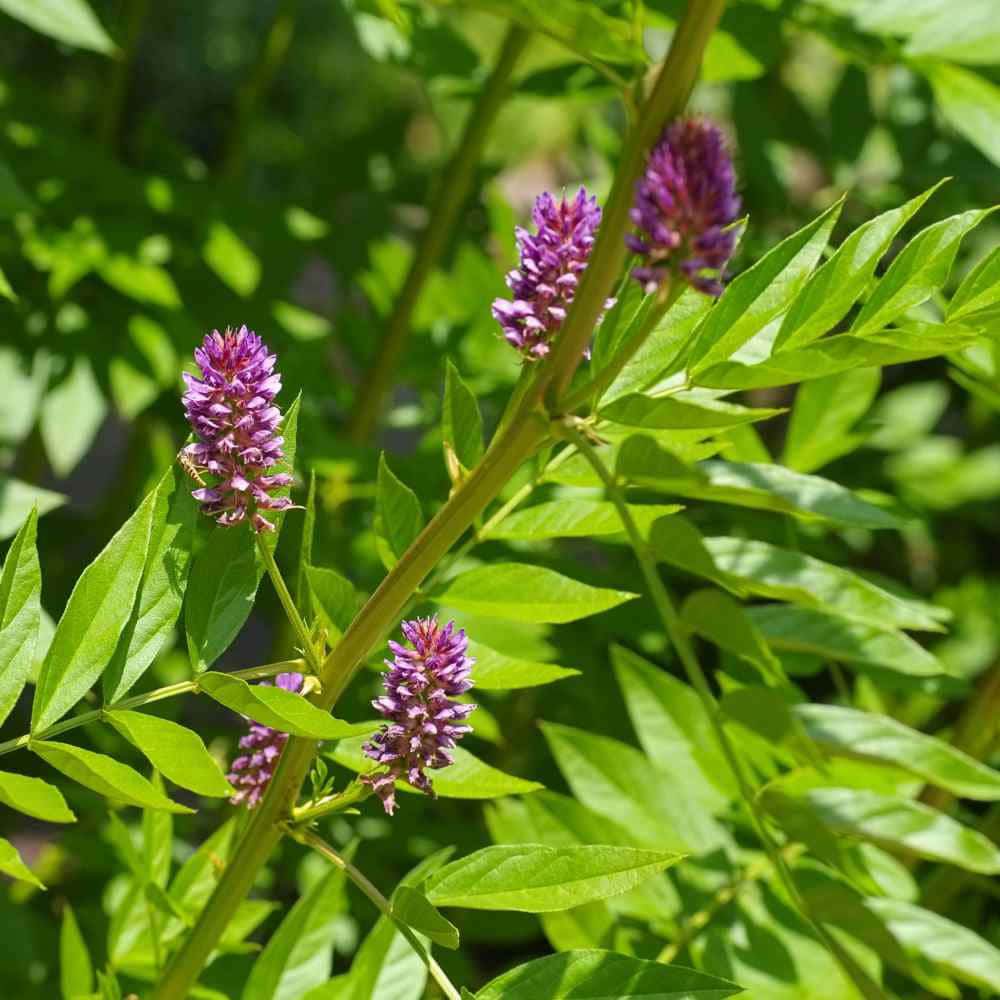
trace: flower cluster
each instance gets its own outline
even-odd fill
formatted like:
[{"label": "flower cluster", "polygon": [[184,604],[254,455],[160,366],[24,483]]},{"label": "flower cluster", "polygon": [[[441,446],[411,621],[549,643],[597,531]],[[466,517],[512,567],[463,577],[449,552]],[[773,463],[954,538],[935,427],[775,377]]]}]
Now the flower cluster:
[{"label": "flower cluster", "polygon": [[669,125],[650,154],[644,173],[637,183],[635,204],[630,216],[640,233],[626,237],[629,247],[645,261],[631,273],[651,292],[673,273],[678,273],[693,286],[708,295],[721,295],[723,272],[735,248],[736,234],[733,226],[742,205],[735,191],[734,168],[720,129],[701,119],[681,119]]},{"label": "flower cluster", "polygon": [[278,433],[281,412],[272,402],[281,387],[280,375],[273,370],[277,359],[255,333],[243,326],[237,331],[211,332],[193,353],[203,378],[184,373],[187,389],[183,398],[186,416],[199,440],[184,449],[183,458],[196,473],[207,472],[218,480],[192,492],[205,513],[215,516],[221,525],[241,523],[249,516],[255,532],[275,531],[274,525],[260,512],[264,510],[282,511],[292,506],[290,499],[271,495],[277,489],[290,484],[293,478],[286,473],[266,474],[283,456],[283,439]]},{"label": "flower cluster", "polygon": [[472,688],[470,669],[474,661],[466,655],[468,643],[464,630],[456,630],[452,621],[442,628],[435,617],[402,622],[401,631],[413,648],[390,641],[389,646],[394,656],[384,677],[385,694],[373,701],[373,706],[390,721],[364,746],[365,754],[386,768],[361,777],[380,798],[387,813],[392,814],[395,807],[395,782],[402,779],[415,788],[433,796],[432,784],[423,769],[439,769],[455,762],[451,749],[471,727],[463,722],[477,706],[450,700]]},{"label": "flower cluster", "polygon": [[506,279],[515,300],[497,299],[492,306],[493,316],[500,324],[506,339],[528,360],[536,360],[548,354],[552,340],[565,318],[576,291],[580,273],[585,269],[601,217],[601,208],[582,186],[573,200],[562,199],[558,203],[548,191],[537,197],[532,216],[537,232],[534,236],[519,226],[516,231],[520,254],[520,267],[510,272]]},{"label": "flower cluster", "polygon": [[[263,796],[272,777],[279,757],[288,739],[289,735],[251,720],[248,734],[240,739],[239,747],[249,752],[234,759],[227,778],[235,790],[231,800],[235,804],[245,804],[249,808],[254,808]],[[283,673],[276,676],[277,687],[299,694],[303,683],[303,675],[296,673]],[[270,682],[264,680],[263,685],[270,686]]]}]

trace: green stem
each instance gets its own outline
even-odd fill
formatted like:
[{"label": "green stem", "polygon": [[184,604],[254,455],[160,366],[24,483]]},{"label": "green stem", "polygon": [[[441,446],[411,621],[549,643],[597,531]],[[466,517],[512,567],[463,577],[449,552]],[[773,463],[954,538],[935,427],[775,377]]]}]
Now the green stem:
[{"label": "green stem", "polygon": [[287,617],[299,640],[306,660],[312,673],[318,674],[321,666],[320,660],[313,643],[311,634],[300,614],[278,567],[272,551],[268,546],[262,533],[255,534],[258,549],[261,555],[270,578]]},{"label": "green stem", "polygon": [[[27,734],[0,744],[0,756],[26,746],[33,740],[46,740],[67,731],[102,720],[107,711],[136,709],[155,702],[179,695],[198,691],[198,680],[194,679],[165,686],[146,693],[126,698],[97,710],[89,711],[57,723],[35,734]],[[247,680],[273,676],[280,673],[300,670],[306,665],[302,659],[294,659],[233,672],[232,676]]]},{"label": "green stem", "polygon": [[138,44],[149,8],[149,0],[132,0],[128,5],[128,14],[125,27],[123,48],[114,63],[109,83],[105,92],[106,95],[98,128],[100,139],[106,146],[114,146],[117,141],[125,99]]},{"label": "green stem", "polygon": [[348,434],[356,441],[366,441],[371,437],[383,405],[384,398],[395,377],[396,367],[408,337],[412,316],[425,282],[439,260],[453,232],[458,215],[471,187],[487,135],[508,93],[512,72],[530,36],[526,29],[512,25],[508,30],[495,66],[470,111],[458,146],[440,179],[429,208],[429,218],[416,247],[410,267],[387,322],[376,357],[367,371],[358,392]]},{"label": "green stem", "polygon": [[362,801],[372,793],[371,788],[356,779],[341,793],[308,802],[292,810],[291,824],[295,826],[306,825],[326,816],[341,812]]},{"label": "green stem", "polygon": [[285,57],[295,29],[299,0],[281,0],[250,74],[237,96],[232,129],[227,140],[226,151],[220,170],[221,177],[230,181],[237,177],[242,169],[245,156],[246,138],[255,109],[271,85]]},{"label": "green stem", "polygon": [[565,435],[585,457],[604,484],[609,498],[614,504],[627,534],[654,604],[670,641],[678,655],[689,681],[700,699],[724,756],[735,780],[755,834],[773,865],[790,900],[818,937],[843,966],[846,973],[866,997],[885,997],[880,988],[852,962],[848,964],[846,954],[822,923],[813,918],[795,882],[784,854],[772,837],[760,812],[752,787],[721,719],[718,706],[705,673],[695,653],[687,632],[680,620],[672,598],[661,577],[652,552],[633,519],[620,485],[586,437],[574,425],[578,422],[568,417],[563,423]]},{"label": "green stem", "polygon": [[392,910],[391,903],[363,873],[325,841],[310,830],[289,830],[289,835],[315,850],[342,871],[369,899],[383,915],[394,923],[397,928],[426,966],[448,1000],[461,1000],[460,993],[410,927],[396,917]]}]

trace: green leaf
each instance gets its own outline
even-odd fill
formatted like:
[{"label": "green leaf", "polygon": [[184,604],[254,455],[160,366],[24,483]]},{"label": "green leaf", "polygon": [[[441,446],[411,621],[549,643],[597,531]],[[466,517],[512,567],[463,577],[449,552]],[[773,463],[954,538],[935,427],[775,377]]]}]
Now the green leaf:
[{"label": "green leaf", "polygon": [[983,153],[993,164],[1000,164],[1000,87],[982,75],[942,62],[929,62],[918,65],[930,82],[937,105],[948,124]]},{"label": "green leaf", "polygon": [[1000,246],[985,256],[973,270],[969,272],[956,291],[947,308],[947,318],[951,320],[958,319],[981,310],[997,305],[1000,301]]},{"label": "green leaf", "polygon": [[387,568],[391,568],[419,534],[424,524],[420,501],[412,490],[396,477],[389,467],[383,453],[380,457],[376,490],[375,530],[380,557]]},{"label": "green leaf", "polygon": [[781,409],[749,408],[718,400],[700,399],[696,402],[682,400],[672,397],[654,397],[637,394],[632,394],[620,398],[601,409],[600,414],[604,419],[627,426],[654,429],[686,430],[690,429],[711,430],[722,429],[767,419],[785,412]]},{"label": "green leaf", "polygon": [[349,580],[332,568],[310,566],[306,568],[307,580],[318,616],[335,638],[346,630],[364,603],[364,597]]},{"label": "green leaf", "polygon": [[[624,530],[617,509],[613,503],[568,497],[558,500],[539,504],[510,514],[488,534],[490,538],[512,540],[537,540],[561,537],[586,537],[621,534]],[[675,513],[682,508],[677,505],[631,505],[629,511],[644,534],[655,519]]]},{"label": "green leaf", "polygon": [[546,568],[517,563],[495,563],[474,569],[445,584],[431,596],[438,603],[466,612],[527,622],[550,623],[565,623],[600,613],[635,598],[636,594],[615,590],[591,587]]},{"label": "green leaf", "polygon": [[40,889],[46,889],[42,883],[24,863],[17,849],[6,839],[0,837],[0,871],[14,879],[27,882]]},{"label": "green leaf", "polygon": [[542,723],[542,730],[552,753],[575,797],[593,811],[627,828],[642,846],[684,853],[706,853],[728,842],[727,833],[715,822],[708,809],[722,797],[703,782],[686,785],[682,776],[699,774],[681,754],[666,763],[670,770],[655,766],[635,748],[611,738],[552,723]]},{"label": "green leaf", "polygon": [[698,331],[692,351],[690,371],[695,374],[728,359],[786,309],[795,299],[824,250],[843,203],[841,199],[802,229],[786,238],[760,260],[733,280],[719,301],[710,311]]},{"label": "green leaf", "polygon": [[803,347],[782,352],[756,364],[725,362],[711,367],[698,375],[697,384],[716,389],[741,390],[786,385],[815,379],[854,369],[898,364],[954,353],[968,347],[981,337],[981,331],[972,326],[910,322],[904,325],[860,337],[850,333],[827,337]]},{"label": "green leaf", "polygon": [[41,617],[40,595],[41,577],[36,544],[38,511],[33,508],[8,549],[0,576],[0,725],[4,722],[16,703],[33,668]]},{"label": "green leaf", "polygon": [[475,661],[471,675],[478,690],[508,690],[543,685],[568,677],[578,676],[580,672],[574,669],[512,657],[470,640],[468,650],[470,657]]},{"label": "green leaf", "polygon": [[176,463],[164,475],[155,490],[149,540],[138,598],[113,656],[102,677],[106,702],[112,703],[123,697],[150,666],[166,642],[172,637],[186,588],[191,559],[191,549],[198,510],[186,476]]},{"label": "green leaf", "polygon": [[754,593],[821,608],[849,619],[882,628],[893,627],[940,631],[943,612],[921,601],[890,592],[848,570],[793,550],[783,549],[765,542],[740,538],[717,537],[705,539],[705,544],[718,568],[736,578]]},{"label": "green leaf", "polygon": [[929,226],[914,237],[894,260],[855,319],[850,331],[855,337],[877,332],[898,316],[927,299],[946,282],[962,239],[993,210],[970,210]]},{"label": "green leaf", "polygon": [[142,752],[158,771],[171,781],[200,795],[212,797],[229,797],[233,790],[214,758],[209,754],[201,738],[194,732],[170,720],[137,712],[116,709],[105,713],[105,718],[117,731]]},{"label": "green leaf", "polygon": [[589,845],[557,848],[530,844],[487,847],[447,865],[430,879],[426,888],[427,899],[434,905],[496,910],[511,910],[536,913],[561,910],[626,892],[653,875],[677,863],[683,855],[624,847]]},{"label": "green leaf", "polygon": [[773,347],[774,352],[804,345],[820,337],[835,326],[846,314],[867,288],[878,264],[903,226],[941,185],[943,181],[899,207],[878,216],[861,226],[848,236],[829,259],[813,275],[796,299],[786,315]]},{"label": "green leaf", "polygon": [[[215,830],[182,865],[170,885],[168,893],[173,902],[193,919],[198,915],[214,889],[228,860],[236,833],[236,822],[235,817],[228,820]],[[182,924],[172,929],[178,934],[182,928]]]},{"label": "green leaf", "polygon": [[904,523],[891,512],[868,502],[842,486],[824,478],[796,472],[775,464],[733,462],[711,460],[699,463],[698,472],[704,477],[700,481],[689,477],[677,479],[640,479],[641,483],[666,492],[695,499],[790,514],[804,521],[824,521],[844,526],[874,529],[899,528]]},{"label": "green leaf", "polygon": [[637,434],[627,438],[618,449],[615,465],[616,476],[633,483],[655,487],[660,481],[689,480],[704,484],[706,480],[697,467],[686,464],[651,436]]},{"label": "green leaf", "polygon": [[0,296],[4,297],[11,301],[17,301],[17,296],[2,269],[0,267]]},{"label": "green leaf", "polygon": [[723,1000],[741,993],[741,987],[703,972],[600,950],[576,950],[537,959],[508,971],[492,981],[475,994],[475,1000],[571,1000],[578,998],[589,1000]]},{"label": "green leaf", "polygon": [[392,913],[398,919],[434,942],[450,949],[457,949],[459,945],[459,933],[456,927],[439,912],[423,893],[403,884],[392,895]]},{"label": "green leaf", "polygon": [[207,543],[197,556],[191,568],[185,610],[185,625],[189,655],[196,672],[206,671],[230,645],[246,621],[252,608],[260,578],[253,534],[246,523],[232,526],[213,526]]},{"label": "green leaf", "polygon": [[32,711],[32,732],[36,733],[54,724],[84,696],[107,666],[130,619],[146,562],[152,520],[157,496],[151,492],[79,578],[66,604],[39,675]]},{"label": "green leaf", "polygon": [[690,686],[624,647],[611,645],[611,661],[633,726],[643,749],[654,764],[678,774],[680,766],[690,758],[693,776],[683,781],[686,788],[703,787],[702,797],[715,808],[720,808],[738,792],[711,721],[700,698]]},{"label": "green leaf", "polygon": [[824,824],[838,834],[869,841],[883,847],[939,862],[949,863],[971,871],[992,875],[1000,874],[1000,848],[982,834],[921,803],[904,798],[853,788],[815,788],[806,792],[802,799]]},{"label": "green leaf", "polygon": [[756,667],[765,679],[780,683],[784,680],[780,663],[771,651],[740,603],[721,591],[712,589],[703,589],[694,592],[687,597],[681,609],[681,620],[686,628]]},{"label": "green leaf", "polygon": [[879,760],[892,763],[932,784],[952,792],[957,796],[983,801],[1000,801],[1000,772],[945,742],[915,730],[890,717],[851,708],[820,704],[800,704],[793,708],[811,739],[829,752],[854,758]]},{"label": "green leaf", "polygon": [[482,419],[476,398],[463,381],[460,374],[451,361],[446,360],[444,396],[442,415],[442,434],[446,465],[452,473],[452,479],[458,479],[458,467],[470,471],[479,461],[484,451]]},{"label": "green leaf", "polygon": [[712,581],[725,589],[742,596],[746,591],[743,583],[721,570],[716,564],[706,545],[706,541],[692,522],[681,514],[655,522],[651,527],[648,540],[650,549],[655,559]]},{"label": "green leaf", "polygon": [[881,379],[880,369],[873,367],[835,374],[807,382],[798,389],[785,440],[782,463],[797,472],[808,473],[857,448],[865,439],[865,433],[852,433],[852,428],[867,411],[877,395]]},{"label": "green leaf", "polygon": [[725,693],[719,701],[720,712],[727,719],[737,723],[766,740],[770,746],[786,748],[803,761],[822,767],[823,759],[809,741],[801,721],[793,714],[787,693],[776,689],[753,686],[736,688]]},{"label": "green leaf", "polygon": [[[173,843],[173,816],[169,812],[148,809],[143,812],[142,822],[143,844],[143,859],[147,880],[160,888],[165,888],[170,878]],[[158,772],[154,772],[152,778],[154,786],[163,791],[163,778]]]},{"label": "green leaf", "polygon": [[935,677],[947,673],[947,668],[932,654],[902,632],[842,618],[819,609],[781,605],[750,608],[747,613],[757,629],[772,648],[792,652],[813,654],[832,661],[879,668],[913,676]]},{"label": "green leaf", "polygon": [[123,254],[114,254],[98,263],[98,271],[106,283],[121,293],[140,302],[159,306],[172,310],[181,308],[182,300],[173,279],[167,271],[156,264]]},{"label": "green leaf", "polygon": [[49,741],[31,740],[28,748],[53,767],[80,784],[110,799],[149,809],[162,809],[179,813],[189,813],[194,811],[172,801],[135,770],[111,757],[68,744]]},{"label": "green leaf", "polygon": [[202,248],[202,255],[205,262],[221,281],[240,296],[245,297],[253,294],[259,283],[261,272],[261,266],[258,258],[229,226],[217,220],[210,224],[207,238]]},{"label": "green leaf", "polygon": [[[516,777],[492,767],[461,747],[452,750],[456,763],[431,775],[435,794],[441,798],[470,799],[490,799],[510,795],[527,794],[542,788],[541,784]],[[326,754],[338,763],[356,772],[365,773],[374,769],[372,760],[363,753],[362,746],[369,737],[340,740],[335,748]],[[422,794],[404,782],[396,782],[397,789],[418,794]]]},{"label": "green leaf", "polygon": [[14,773],[0,772],[0,801],[9,807],[30,816],[50,822],[59,823],[71,823],[76,821],[76,816],[68,807],[59,789],[38,778],[26,776]]},{"label": "green leaf", "polygon": [[298,1000],[308,990],[326,981],[330,975],[332,964],[332,947],[337,918],[345,910],[344,875],[340,869],[332,869],[303,896],[298,900],[285,917],[254,964],[241,995],[241,1000]]},{"label": "green leaf", "polygon": [[322,740],[340,739],[362,732],[371,733],[372,723],[352,724],[336,718],[314,705],[302,695],[271,685],[260,684],[250,685],[240,678],[225,673],[207,672],[198,679],[199,690],[232,710],[279,731],[308,738]]},{"label": "green leaf", "polygon": [[37,31],[67,44],[109,55],[115,52],[115,46],[88,5],[82,0],[0,0],[0,10]]},{"label": "green leaf", "polygon": [[17,532],[33,509],[37,509],[37,515],[40,517],[64,504],[67,498],[62,494],[40,488],[0,474],[0,534],[0,540],[13,536]]},{"label": "green leaf", "polygon": [[904,950],[910,954],[926,959],[938,966],[948,975],[966,984],[996,993],[1000,992],[1000,951],[973,931],[942,916],[908,902],[884,897],[864,899],[864,905],[879,918]]},{"label": "green leaf", "polygon": [[75,359],[68,373],[47,392],[41,404],[39,419],[39,431],[51,466],[57,477],[64,478],[68,476],[88,452],[97,433],[104,421],[108,407],[89,360],[81,355]]},{"label": "green leaf", "polygon": [[71,906],[68,902],[64,904],[60,934],[59,960],[61,993],[64,1000],[70,1000],[92,992],[94,988],[94,972],[90,955]]},{"label": "green leaf", "polygon": [[308,580],[308,569],[312,565],[317,507],[316,492],[316,474],[314,468],[310,473],[309,482],[299,548],[299,558],[296,575],[295,598],[297,607],[307,620],[311,617],[310,610],[312,606]]}]

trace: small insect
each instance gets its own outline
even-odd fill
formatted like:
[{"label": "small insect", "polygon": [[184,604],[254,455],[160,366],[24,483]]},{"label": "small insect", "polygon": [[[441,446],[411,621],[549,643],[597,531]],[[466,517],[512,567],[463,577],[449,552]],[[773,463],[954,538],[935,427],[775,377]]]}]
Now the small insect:
[{"label": "small insect", "polygon": [[177,455],[177,460],[186,474],[200,486],[205,487],[206,483],[199,471],[190,457],[183,448]]}]

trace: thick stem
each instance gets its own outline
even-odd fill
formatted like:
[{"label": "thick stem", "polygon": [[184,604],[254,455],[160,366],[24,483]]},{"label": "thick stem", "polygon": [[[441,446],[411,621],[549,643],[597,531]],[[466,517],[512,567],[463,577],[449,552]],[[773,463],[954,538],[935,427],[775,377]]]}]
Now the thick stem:
[{"label": "thick stem", "polygon": [[698,694],[724,756],[735,780],[752,826],[791,902],[832,954],[840,961],[845,972],[866,997],[885,997],[884,993],[860,968],[845,961],[848,957],[821,922],[813,918],[795,882],[784,854],[772,837],[760,812],[755,795],[737,753],[721,720],[718,706],[705,673],[695,653],[686,630],[681,622],[670,594],[661,577],[653,555],[632,516],[619,483],[590,443],[574,426],[574,421],[568,417],[564,424],[564,432],[586,458],[605,486],[608,497],[614,504],[628,536],[654,604],[670,641],[678,655],[690,683]]},{"label": "thick stem", "polygon": [[349,430],[350,436],[357,441],[367,441],[373,432],[409,333],[411,318],[426,280],[438,262],[452,234],[458,214],[468,195],[488,132],[508,93],[511,74],[529,38],[528,31],[513,25],[508,30],[495,66],[469,113],[458,147],[441,177],[429,209],[429,219],[416,247],[409,270],[391,311],[375,358],[366,373],[358,392]]},{"label": "thick stem", "polygon": [[461,1000],[460,993],[410,927],[398,919],[392,911],[391,903],[363,873],[321,838],[309,830],[288,832],[296,839],[315,850],[334,865],[344,871],[346,875],[368,898],[384,916],[391,920],[424,963],[448,1000]]}]

